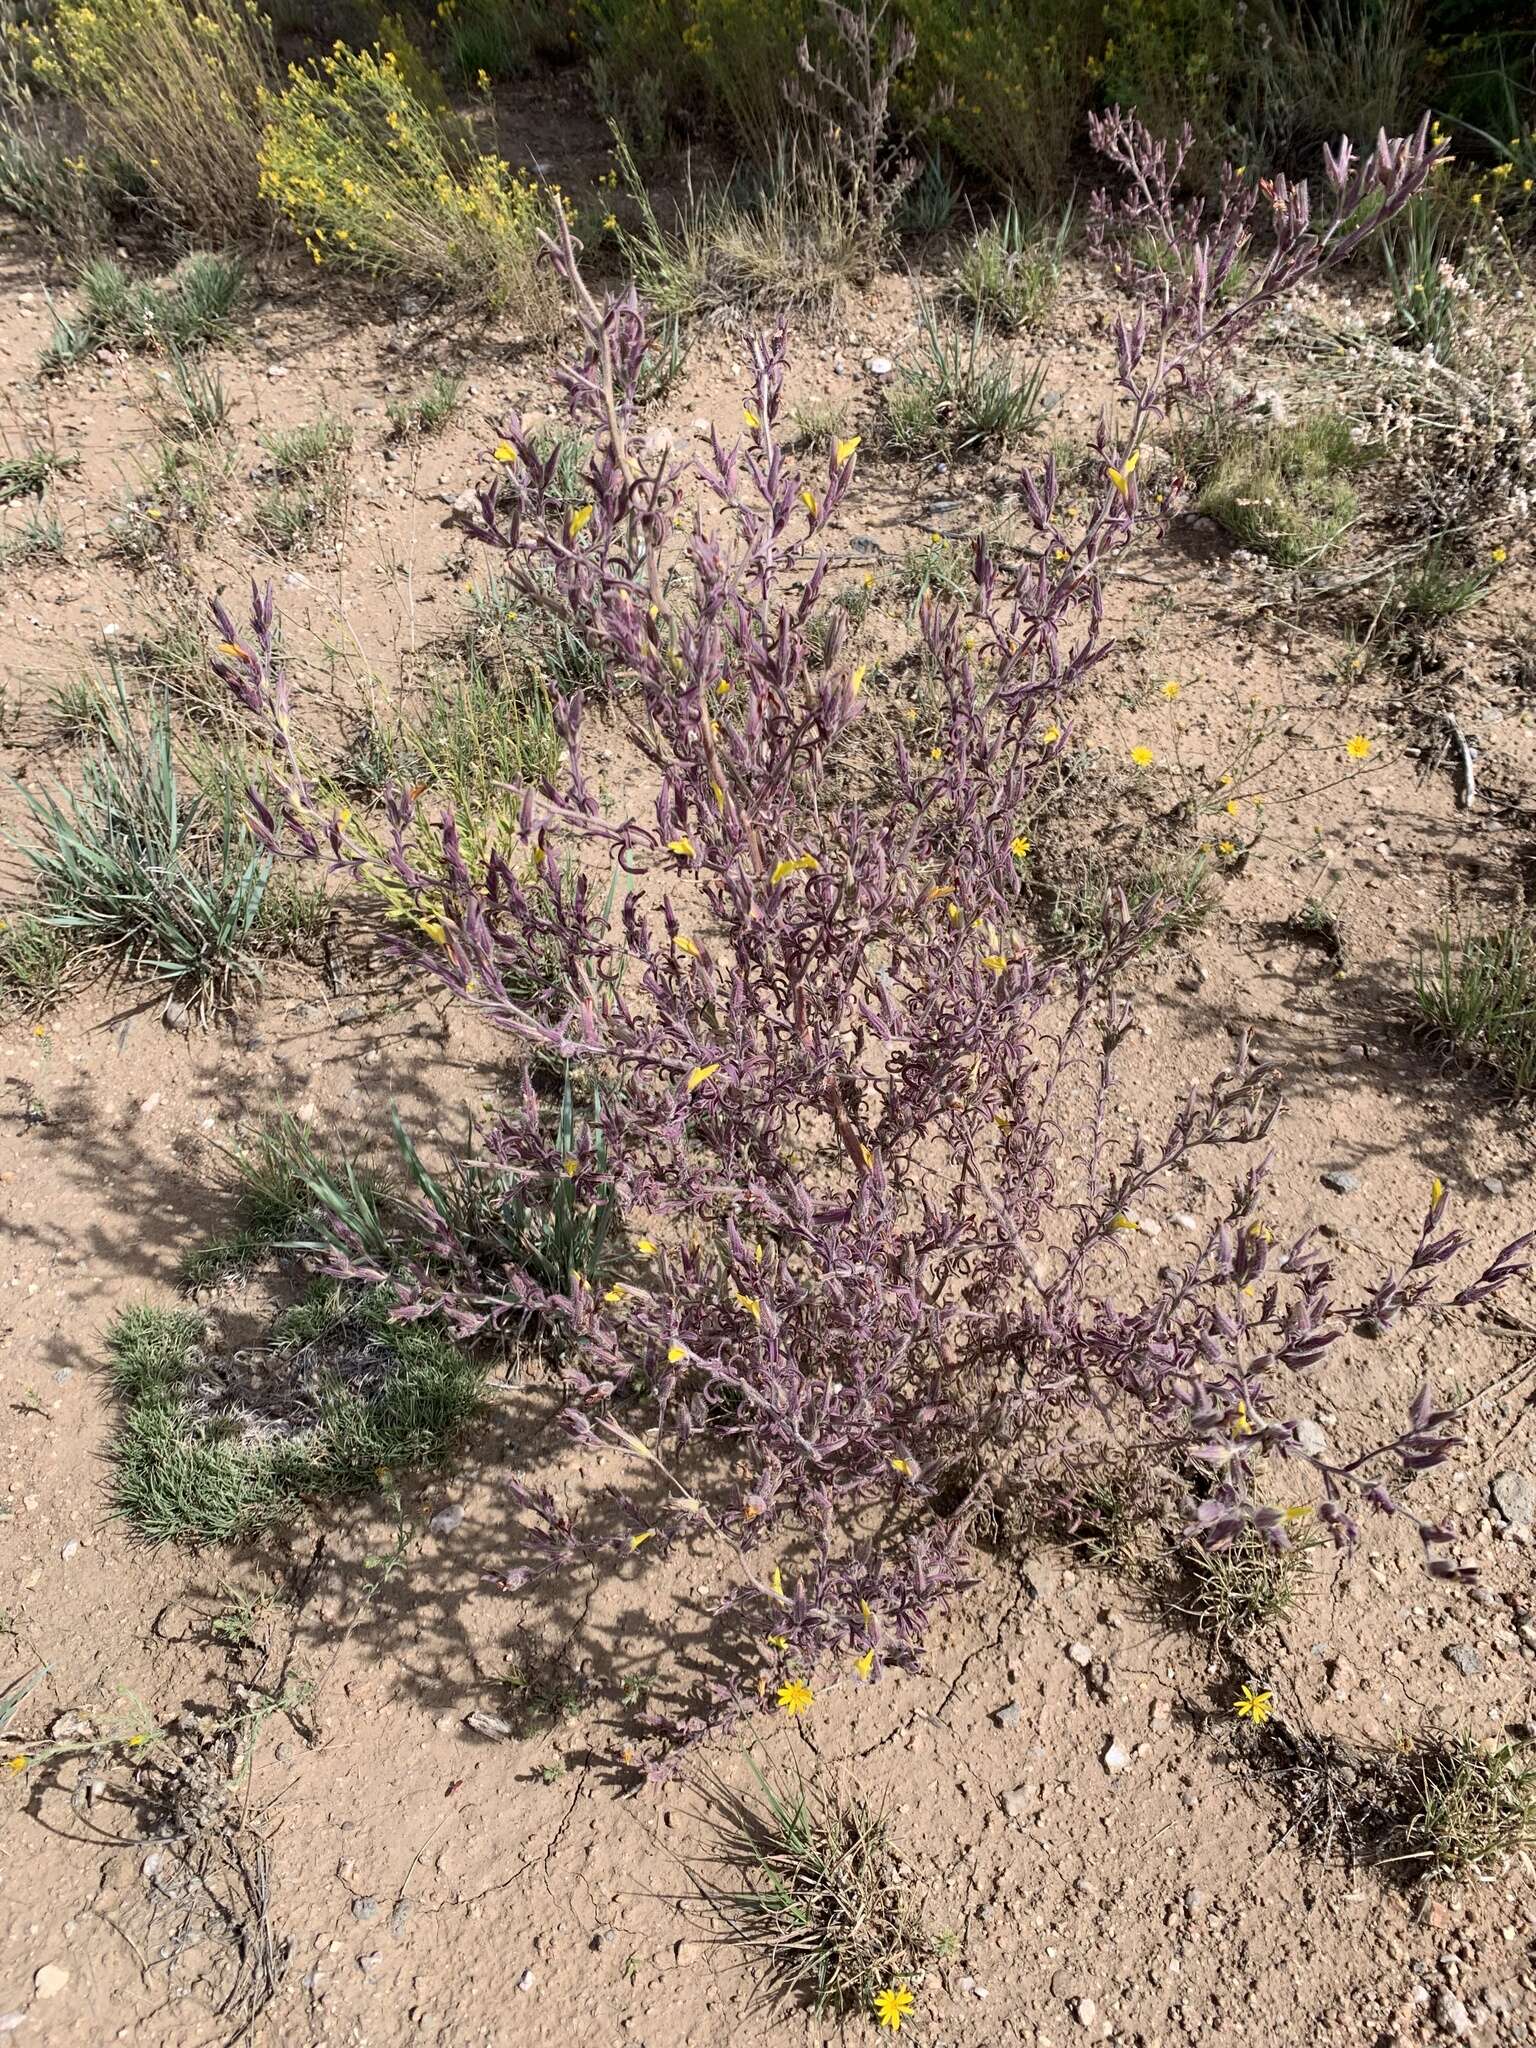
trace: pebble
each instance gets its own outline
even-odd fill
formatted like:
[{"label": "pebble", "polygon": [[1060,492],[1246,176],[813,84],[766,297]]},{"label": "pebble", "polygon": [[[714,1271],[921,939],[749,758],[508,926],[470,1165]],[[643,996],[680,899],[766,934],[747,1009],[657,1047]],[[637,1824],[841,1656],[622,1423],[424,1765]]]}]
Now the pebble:
[{"label": "pebble", "polygon": [[64,1967],[51,1963],[41,1966],[35,1973],[33,1982],[35,1996],[40,2000],[50,2000],[65,1990],[70,1981],[70,1972]]},{"label": "pebble", "polygon": [[530,1992],[536,1987],[537,1979],[535,1971],[531,1968],[525,1968],[517,1983],[517,1989],[522,1992]]},{"label": "pebble", "polygon": [[366,1974],[371,1974],[379,1968],[383,1961],[382,1953],[378,1951],[372,1951],[358,1957],[358,1967]]},{"label": "pebble", "polygon": [[1471,2021],[1466,2007],[1462,2000],[1446,1989],[1441,1989],[1433,1999],[1432,2016],[1436,2025],[1444,2032],[1455,2038],[1463,2038],[1471,2032]]},{"label": "pebble", "polygon": [[1085,2028],[1091,2027],[1095,2023],[1097,2016],[1097,2005],[1091,1997],[1081,1996],[1074,2001],[1075,2016],[1079,2024]]},{"label": "pebble", "polygon": [[1130,1754],[1113,1738],[1103,1755],[1103,1764],[1110,1775],[1117,1776],[1128,1768],[1132,1760]]},{"label": "pebble", "polygon": [[1494,1507],[1511,1527],[1529,1528],[1536,1513],[1536,1484],[1527,1474],[1515,1469],[1508,1469],[1496,1475],[1491,1484],[1490,1493]]},{"label": "pebble", "polygon": [[1068,1656],[1075,1665],[1085,1669],[1092,1661],[1093,1653],[1091,1646],[1082,1642],[1074,1642],[1068,1646]]},{"label": "pebble", "polygon": [[1506,1189],[1504,1181],[1496,1176],[1490,1175],[1482,1178],[1480,1184],[1484,1191],[1491,1196],[1496,1198],[1504,1196]]},{"label": "pebble", "polygon": [[892,360],[885,356],[875,355],[866,359],[864,367],[869,374],[878,378],[889,377],[894,367]]},{"label": "pebble", "polygon": [[999,1728],[1011,1729],[1020,1725],[1023,1719],[1023,1707],[1018,1701],[1011,1701],[995,1711],[993,1715],[994,1722]]},{"label": "pebble", "polygon": [[1327,1169],[1320,1176],[1321,1184],[1331,1191],[1344,1196],[1360,1189],[1359,1176],[1345,1169]]},{"label": "pebble", "polygon": [[352,1914],[356,1920],[365,1922],[374,1919],[380,1910],[378,1900],[370,1896],[355,1898],[352,1903]]},{"label": "pebble", "polygon": [[1483,1660],[1477,1649],[1469,1644],[1456,1644],[1447,1647],[1444,1655],[1462,1675],[1469,1677],[1480,1675],[1483,1670]]},{"label": "pebble", "polygon": [[1010,1819],[1019,1819],[1025,1817],[1033,1800],[1035,1790],[1031,1785],[1023,1784],[1004,1793],[1001,1802],[1004,1813]]},{"label": "pebble", "polygon": [[1310,1456],[1319,1457],[1325,1456],[1329,1447],[1329,1439],[1321,1424],[1312,1418],[1303,1418],[1294,1423],[1294,1433],[1298,1444],[1303,1452]]},{"label": "pebble", "polygon": [[430,1533],[439,1536],[448,1536],[453,1534],[460,1526],[464,1518],[464,1509],[461,1503],[453,1502],[446,1505],[435,1512],[430,1519],[428,1525]]}]

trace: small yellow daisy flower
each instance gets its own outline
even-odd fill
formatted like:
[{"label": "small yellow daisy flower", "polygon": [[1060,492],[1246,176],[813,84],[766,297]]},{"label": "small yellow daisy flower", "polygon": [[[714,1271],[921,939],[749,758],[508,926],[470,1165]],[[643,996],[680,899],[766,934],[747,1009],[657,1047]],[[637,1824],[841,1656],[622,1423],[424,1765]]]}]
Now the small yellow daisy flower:
[{"label": "small yellow daisy flower", "polygon": [[911,2013],[915,2004],[914,1994],[906,1985],[899,1985],[876,1992],[872,2001],[874,2014],[880,2028],[894,2033],[899,2032],[903,2022]]},{"label": "small yellow daisy flower", "polygon": [[1345,751],[1350,758],[1360,760],[1367,759],[1371,750],[1371,743],[1365,736],[1357,734],[1351,737],[1346,744]]},{"label": "small yellow daisy flower", "polygon": [[1143,745],[1131,748],[1130,758],[1137,767],[1146,767],[1151,765],[1155,759],[1153,750]]},{"label": "small yellow daisy flower", "polygon": [[1246,1684],[1231,1709],[1235,1717],[1250,1721],[1255,1727],[1264,1725],[1273,1714],[1273,1695],[1269,1690],[1256,1688],[1251,1684]]},{"label": "small yellow daisy flower", "polygon": [[814,1696],[811,1688],[801,1680],[790,1680],[779,1687],[776,1696],[776,1704],[790,1718],[799,1717],[812,1705]]}]

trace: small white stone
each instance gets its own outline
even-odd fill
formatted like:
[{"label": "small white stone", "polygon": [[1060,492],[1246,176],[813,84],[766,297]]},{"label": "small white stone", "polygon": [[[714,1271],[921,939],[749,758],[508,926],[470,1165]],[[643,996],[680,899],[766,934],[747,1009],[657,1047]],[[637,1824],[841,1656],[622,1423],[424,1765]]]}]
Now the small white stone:
[{"label": "small white stone", "polygon": [[537,1980],[535,1971],[531,1968],[526,1968],[518,1980],[517,1989],[522,1992],[530,1992],[535,1988]]},{"label": "small white stone", "polygon": [[37,1970],[34,1977],[34,1993],[39,2000],[51,2000],[66,1988],[70,1980],[70,1972],[61,1966],[49,1963],[44,1965]]},{"label": "small white stone", "polygon": [[1112,1740],[1104,1753],[1102,1761],[1110,1775],[1115,1776],[1126,1770],[1132,1761],[1131,1757],[1116,1740]]}]

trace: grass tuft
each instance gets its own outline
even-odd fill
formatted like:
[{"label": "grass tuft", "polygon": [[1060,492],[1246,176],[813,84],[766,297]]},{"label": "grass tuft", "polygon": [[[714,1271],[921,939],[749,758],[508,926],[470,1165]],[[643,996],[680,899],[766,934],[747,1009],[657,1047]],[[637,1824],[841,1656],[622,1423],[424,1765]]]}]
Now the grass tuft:
[{"label": "grass tuft", "polygon": [[196,251],[186,257],[162,280],[136,279],[114,258],[96,257],[82,267],[79,278],[79,301],[75,313],[59,318],[42,354],[41,367],[46,374],[65,370],[105,345],[136,352],[159,351],[182,353],[228,337],[233,330],[233,316],[246,286],[246,267],[237,257]]},{"label": "grass tuft", "polygon": [[890,1841],[888,1821],[861,1799],[804,1782],[797,1765],[793,1782],[778,1783],[749,1758],[755,1790],[744,1796],[717,1779],[709,1780],[710,1817],[718,1832],[718,1850],[708,1870],[694,1875],[699,1899],[718,1926],[717,1940],[734,1947],[772,2000],[809,2006],[817,2015],[870,2014],[877,1996],[909,1984],[937,1954]]},{"label": "grass tuft", "polygon": [[1523,921],[1457,934],[1448,923],[1431,948],[1420,952],[1413,995],[1418,1015],[1431,1034],[1473,1067],[1482,1070],[1513,1097],[1527,1096],[1536,1088],[1536,931]]}]

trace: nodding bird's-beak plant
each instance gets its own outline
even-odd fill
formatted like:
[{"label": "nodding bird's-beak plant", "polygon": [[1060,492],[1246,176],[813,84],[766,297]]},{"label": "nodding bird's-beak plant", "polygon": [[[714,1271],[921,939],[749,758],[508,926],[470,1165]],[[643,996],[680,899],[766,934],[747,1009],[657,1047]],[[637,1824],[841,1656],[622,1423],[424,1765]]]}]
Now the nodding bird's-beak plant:
[{"label": "nodding bird's-beak plant", "polygon": [[[942,708],[940,747],[890,746],[877,798],[860,799],[855,749],[871,695],[830,628],[807,640],[829,598],[825,542],[855,483],[856,442],[837,443],[825,474],[802,475],[779,435],[787,347],[782,329],[753,341],[744,437],[698,459],[635,433],[636,389],[651,337],[633,291],[600,303],[584,284],[568,227],[548,251],[573,299],[585,349],[558,377],[574,425],[594,446],[577,509],[515,414],[473,527],[520,603],[554,615],[623,686],[615,706],[654,778],[648,816],[605,816],[585,767],[582,698],[561,701],[562,775],[526,793],[511,841],[472,861],[473,821],[418,814],[412,791],[388,794],[388,831],[367,830],[327,798],[296,746],[268,591],[244,641],[222,609],[218,668],[274,757],[259,826],[269,846],[351,877],[376,904],[393,945],[537,1060],[584,1070],[595,1102],[585,1132],[551,1129],[530,1083],[485,1137],[471,1204],[420,1173],[410,1252],[396,1268],[342,1231],[336,1266],[398,1287],[402,1315],[438,1313],[467,1338],[538,1322],[553,1334],[570,1435],[617,1451],[634,1475],[577,1515],[531,1475],[513,1483],[527,1542],[502,1584],[708,1541],[733,1554],[726,1605],[757,1647],[666,1723],[675,1742],[823,1673],[865,1680],[918,1663],[934,1608],[965,1585],[976,1518],[1002,1496],[1045,1490],[1067,1447],[1107,1432],[1187,1475],[1191,1535],[1220,1546],[1247,1528],[1284,1547],[1303,1505],[1346,1546],[1358,1507],[1404,1513],[1388,1483],[1444,1460],[1458,1438],[1426,1389],[1395,1439],[1349,1459],[1310,1454],[1287,1415],[1290,1389],[1353,1324],[1385,1329],[1411,1310],[1472,1307],[1523,1270],[1524,1239],[1447,1299],[1435,1282],[1460,1247],[1437,1186],[1405,1268],[1347,1303],[1313,1244],[1277,1245],[1259,1217],[1265,1167],[1251,1167],[1184,1268],[1146,1277],[1125,1254],[1135,1206],[1193,1154],[1262,1139],[1273,1115],[1264,1070],[1244,1050],[1155,1136],[1112,1133],[1115,1056],[1130,1015],[1113,979],[1142,936],[1121,906],[1096,966],[1042,961],[1026,940],[1022,820],[1103,654],[1102,575],[1152,514],[1136,469],[1168,406],[1291,288],[1347,256],[1421,189],[1436,157],[1425,135],[1327,155],[1325,217],[1314,216],[1306,185],[1227,178],[1212,208],[1174,198],[1181,156],[1117,111],[1095,125],[1124,195],[1095,201],[1093,235],[1134,299],[1115,331],[1118,396],[1097,430],[1101,482],[1085,521],[1065,521],[1053,461],[1022,483],[1033,539],[1006,568],[979,538],[965,602],[927,604],[920,629]],[[614,1215],[606,1271],[517,1260],[494,1220],[503,1198],[522,1216],[557,1197]],[[1459,1576],[1446,1527],[1420,1522],[1432,1572]]]}]

